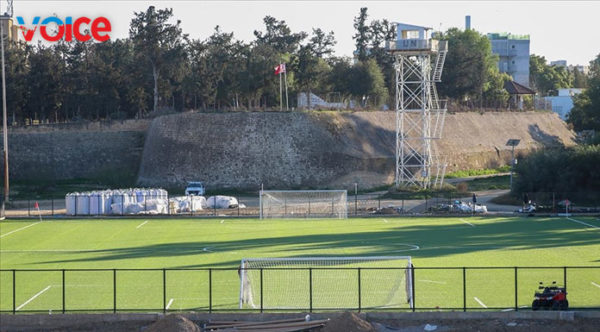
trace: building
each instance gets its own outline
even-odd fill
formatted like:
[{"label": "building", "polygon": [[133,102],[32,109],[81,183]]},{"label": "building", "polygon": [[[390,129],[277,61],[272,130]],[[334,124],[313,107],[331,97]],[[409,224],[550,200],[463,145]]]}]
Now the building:
[{"label": "building", "polygon": [[564,121],[573,107],[573,96],[577,95],[583,91],[583,89],[573,88],[566,88],[564,89],[558,89],[558,96],[548,96],[543,98],[550,102],[552,106],[552,110],[558,114]]},{"label": "building", "polygon": [[551,61],[550,64],[551,66],[562,67],[567,67],[567,61],[565,60],[558,60],[554,61]]},{"label": "building", "polygon": [[551,66],[560,67],[567,69],[568,71],[572,73],[576,70],[585,75],[589,74],[589,66],[585,65],[569,65],[566,60],[557,60],[555,61],[551,61],[550,64]]},{"label": "building", "polygon": [[18,30],[19,30],[17,25],[13,24],[13,21],[11,17],[4,16],[0,16],[0,23],[2,26],[3,36],[8,36],[7,40],[14,41],[18,41],[18,34],[19,36]]},{"label": "building", "polygon": [[530,86],[529,77],[530,40],[529,35],[516,35],[509,33],[488,33],[487,36],[491,43],[493,53],[499,55],[498,67],[500,71],[509,74],[513,79],[513,80],[522,85],[528,87]]}]

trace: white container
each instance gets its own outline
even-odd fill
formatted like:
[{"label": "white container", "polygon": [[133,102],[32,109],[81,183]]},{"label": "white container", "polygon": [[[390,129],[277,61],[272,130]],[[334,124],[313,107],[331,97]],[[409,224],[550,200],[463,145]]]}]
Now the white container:
[{"label": "white container", "polygon": [[98,192],[93,192],[89,194],[89,214],[92,215],[98,215],[102,213],[100,213],[101,205],[100,200],[101,194]]},{"label": "white container", "polygon": [[83,193],[76,196],[76,214],[79,215],[89,215],[90,212],[89,207],[90,200],[89,193]]},{"label": "white container", "polygon": [[76,198],[75,193],[68,193],[65,197],[66,214],[71,216],[75,215],[76,205]]}]

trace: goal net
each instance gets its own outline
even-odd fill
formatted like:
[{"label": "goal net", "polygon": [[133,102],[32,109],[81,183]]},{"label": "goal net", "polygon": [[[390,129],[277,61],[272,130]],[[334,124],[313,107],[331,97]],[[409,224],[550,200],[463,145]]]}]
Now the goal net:
[{"label": "goal net", "polygon": [[327,309],[412,308],[412,295],[411,258],[407,256],[391,256],[389,257],[325,257],[303,258],[250,258],[241,260],[239,308],[288,309]]},{"label": "goal net", "polygon": [[334,218],[343,219],[347,218],[347,190],[301,190],[295,191],[291,190],[287,191],[264,190],[260,192],[260,218]]}]

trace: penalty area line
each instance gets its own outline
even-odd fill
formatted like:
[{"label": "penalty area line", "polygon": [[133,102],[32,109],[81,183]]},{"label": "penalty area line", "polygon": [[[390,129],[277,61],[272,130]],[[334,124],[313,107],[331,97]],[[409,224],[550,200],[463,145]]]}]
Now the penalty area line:
[{"label": "penalty area line", "polygon": [[427,280],[421,279],[423,280],[419,280],[417,281],[429,283],[442,284],[446,284],[446,282],[438,281],[431,280]]},{"label": "penalty area line", "polygon": [[16,308],[15,311],[17,311],[21,309],[26,305],[45,292],[52,287],[50,285],[48,286],[33,296],[28,300]]},{"label": "penalty area line", "polygon": [[582,221],[577,220],[569,217],[565,218],[571,221],[576,222],[583,225],[593,228],[598,229],[600,229],[600,227],[599,227],[595,225],[589,224]]},{"label": "penalty area line", "polygon": [[600,288],[600,285],[594,282],[591,282],[592,285],[597,287]]},{"label": "penalty area line", "polygon": [[2,238],[9,235],[14,233],[25,229],[36,225],[40,223],[39,221],[37,222],[36,222],[26,226],[20,228],[7,233],[2,235],[0,235],[0,238]]},{"label": "penalty area line", "polygon": [[469,222],[462,218],[459,220],[462,221],[462,222],[467,224],[472,227],[475,227],[475,225]]},{"label": "penalty area line", "polygon": [[174,300],[175,299],[171,298],[165,308],[166,310],[167,308],[167,311],[173,302]]},{"label": "penalty area line", "polygon": [[479,303],[483,308],[488,308],[481,300],[476,297],[474,297],[475,301]]},{"label": "penalty area line", "polygon": [[136,229],[139,229],[140,228],[147,223],[148,223],[148,220],[145,221],[136,227]]}]

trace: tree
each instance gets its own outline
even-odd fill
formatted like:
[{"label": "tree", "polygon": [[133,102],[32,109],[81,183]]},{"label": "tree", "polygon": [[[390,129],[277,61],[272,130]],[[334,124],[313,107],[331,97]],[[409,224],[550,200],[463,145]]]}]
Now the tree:
[{"label": "tree", "polygon": [[369,42],[370,38],[370,28],[366,21],[368,17],[367,11],[367,7],[362,7],[358,16],[354,18],[354,27],[356,32],[353,38],[355,40],[357,56],[359,61],[363,61],[367,59]]},{"label": "tree", "polygon": [[588,81],[588,88],[580,94],[574,97],[574,107],[567,116],[567,121],[573,125],[575,130],[579,131],[584,130],[591,130],[600,131],[600,53],[596,58],[596,59],[590,62],[590,71]]},{"label": "tree", "polygon": [[152,74],[154,86],[153,93],[153,110],[157,112],[159,96],[159,80],[161,73],[165,65],[177,61],[176,59],[182,60],[180,56],[184,47],[184,40],[187,36],[183,34],[180,25],[180,20],[173,24],[169,22],[173,15],[172,9],[168,9],[156,10],[154,6],[150,6],[145,12],[136,12],[130,24],[129,34],[134,43],[135,49],[138,55],[149,62],[152,69]]},{"label": "tree", "polygon": [[561,88],[568,88],[572,86],[572,79],[565,67],[547,65],[545,57],[532,54],[530,57],[530,80],[531,84],[540,94],[545,95],[556,93],[557,90]]},{"label": "tree", "polygon": [[329,65],[322,59],[317,56],[311,46],[311,44],[308,44],[301,47],[297,55],[294,55],[292,65],[297,85],[300,90],[305,92],[308,102],[308,108],[311,108],[310,99],[311,94],[320,83],[325,83],[325,80],[321,80],[324,76],[325,78],[330,70]]},{"label": "tree", "polygon": [[587,76],[576,68],[573,68],[573,87],[576,88],[587,88]]},{"label": "tree", "polygon": [[360,62],[353,66],[350,75],[350,92],[353,96],[361,98],[363,101],[363,106],[365,108],[369,99],[375,99],[375,105],[377,106],[383,104],[387,99],[388,95],[388,91],[385,85],[384,77],[378,64],[374,59],[369,59],[363,62]]},{"label": "tree", "polygon": [[450,50],[447,55],[444,68],[444,78],[441,84],[439,84],[439,91],[441,95],[461,100],[468,99],[482,99],[486,91],[496,89],[498,80],[495,76],[498,72],[497,65],[497,56],[491,53],[491,44],[487,37],[474,30],[460,30],[456,28],[452,28],[440,36],[440,39],[448,40],[448,49]]},{"label": "tree", "polygon": [[338,43],[336,42],[333,30],[326,34],[322,29],[318,28],[313,30],[313,34],[309,42],[309,46],[312,52],[316,57],[321,58],[332,55],[334,51],[333,47]]},{"label": "tree", "polygon": [[257,44],[266,44],[272,47],[278,54],[292,53],[298,50],[301,41],[305,39],[308,35],[304,32],[296,33],[292,33],[291,30],[283,20],[279,21],[275,18],[267,15],[263,20],[266,32],[262,32],[255,30],[254,33]]}]

